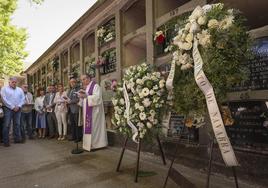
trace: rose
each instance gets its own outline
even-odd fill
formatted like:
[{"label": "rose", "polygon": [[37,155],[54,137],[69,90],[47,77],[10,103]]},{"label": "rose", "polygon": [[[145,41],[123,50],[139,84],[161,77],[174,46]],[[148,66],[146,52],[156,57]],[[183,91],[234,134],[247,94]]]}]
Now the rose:
[{"label": "rose", "polygon": [[204,16],[202,16],[198,18],[197,23],[200,25],[205,25],[207,20],[206,21],[206,17]]},{"label": "rose", "polygon": [[187,33],[185,40],[189,43],[191,43],[193,40],[193,33],[189,33],[188,35]]},{"label": "rose", "polygon": [[165,41],[165,36],[162,34],[158,36],[155,41],[156,41],[156,43],[160,45],[161,44]]},{"label": "rose", "polygon": [[165,85],[165,80],[160,80],[159,83],[159,88],[163,88]]},{"label": "rose", "polygon": [[210,28],[215,28],[219,27],[219,22],[215,19],[211,19],[210,21],[209,19],[208,26]]}]

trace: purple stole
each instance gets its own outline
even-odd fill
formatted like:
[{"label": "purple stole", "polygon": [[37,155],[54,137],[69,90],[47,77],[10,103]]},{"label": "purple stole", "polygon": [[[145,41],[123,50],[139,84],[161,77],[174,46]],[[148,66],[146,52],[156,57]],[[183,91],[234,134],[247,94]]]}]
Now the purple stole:
[{"label": "purple stole", "polygon": [[[86,99],[86,114],[85,125],[85,129],[84,133],[87,134],[91,134],[92,128],[92,121],[93,111],[93,107],[88,105],[88,99]],[[96,85],[96,82],[92,81],[88,91],[88,95],[92,95],[93,93],[94,86]]]}]

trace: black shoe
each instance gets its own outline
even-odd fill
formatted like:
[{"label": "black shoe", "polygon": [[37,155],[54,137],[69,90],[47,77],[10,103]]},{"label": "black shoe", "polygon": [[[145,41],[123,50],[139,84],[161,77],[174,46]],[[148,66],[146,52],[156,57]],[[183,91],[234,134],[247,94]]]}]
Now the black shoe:
[{"label": "black shoe", "polygon": [[5,143],[4,146],[5,147],[10,147],[10,144],[9,143]]},{"label": "black shoe", "polygon": [[14,141],[15,144],[19,144],[24,142],[23,141]]}]

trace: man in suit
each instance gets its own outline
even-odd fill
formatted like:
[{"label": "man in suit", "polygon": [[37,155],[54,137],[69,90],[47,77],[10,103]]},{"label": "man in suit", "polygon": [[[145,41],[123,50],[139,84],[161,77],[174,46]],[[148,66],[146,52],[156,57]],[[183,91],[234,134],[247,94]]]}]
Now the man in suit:
[{"label": "man in suit", "polygon": [[44,106],[46,110],[46,115],[47,121],[49,132],[49,138],[51,139],[55,137],[57,137],[57,123],[56,116],[54,111],[55,105],[53,101],[55,96],[56,90],[54,85],[49,85],[47,89],[47,94],[45,95],[44,102]]},{"label": "man in suit", "polygon": [[77,93],[79,90],[80,89],[78,85],[77,84],[77,80],[74,78],[69,79],[70,89],[67,95],[69,99],[68,102],[69,111],[68,115],[70,123],[71,139],[68,140],[71,140],[80,141],[82,136],[82,127],[80,126],[78,127],[79,109],[80,108],[78,105],[79,99]]}]

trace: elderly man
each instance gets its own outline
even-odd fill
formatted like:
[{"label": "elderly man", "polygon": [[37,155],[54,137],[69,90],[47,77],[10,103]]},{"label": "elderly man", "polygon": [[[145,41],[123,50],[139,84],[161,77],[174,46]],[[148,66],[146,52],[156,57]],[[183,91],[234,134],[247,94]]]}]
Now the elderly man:
[{"label": "elderly man", "polygon": [[103,103],[102,98],[102,94],[100,86],[94,81],[92,81],[89,75],[82,75],[81,78],[82,83],[85,89],[86,90],[80,90],[79,92],[79,96],[83,101],[83,117],[84,121],[83,138],[83,149],[90,151],[91,149],[95,149],[99,148],[106,147],[108,143],[107,140],[107,136],[105,118]]},{"label": "elderly man", "polygon": [[47,89],[47,94],[45,95],[44,102],[44,106],[46,110],[46,114],[48,126],[49,132],[49,138],[51,139],[55,137],[57,137],[57,121],[56,116],[54,111],[55,105],[53,102],[53,101],[55,97],[55,92],[56,90],[54,85],[49,85]]},{"label": "elderly man", "polygon": [[25,102],[23,106],[22,105],[21,114],[21,133],[22,139],[24,142],[26,138],[25,133],[25,129],[27,130],[27,134],[29,139],[33,139],[32,121],[32,111],[34,103],[33,101],[33,97],[31,93],[29,92],[28,91],[28,86],[29,85],[25,84],[21,87],[24,93],[25,97]]},{"label": "elderly man", "polygon": [[4,106],[4,113],[3,136],[3,142],[5,147],[9,147],[10,146],[9,139],[9,132],[10,128],[11,120],[13,120],[13,124],[14,140],[15,143],[20,143],[22,142],[21,133],[21,127],[20,123],[21,113],[21,108],[25,101],[25,96],[21,88],[17,87],[17,80],[14,76],[9,79],[9,85],[3,88],[2,87],[1,93],[2,99]]}]

